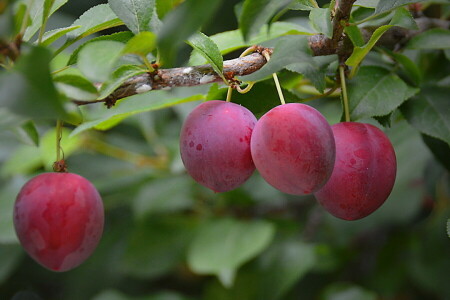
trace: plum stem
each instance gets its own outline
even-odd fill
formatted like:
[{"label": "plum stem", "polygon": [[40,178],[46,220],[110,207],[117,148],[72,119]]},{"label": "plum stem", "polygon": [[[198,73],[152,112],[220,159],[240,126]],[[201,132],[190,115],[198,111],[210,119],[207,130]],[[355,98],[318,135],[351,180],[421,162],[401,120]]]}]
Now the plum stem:
[{"label": "plum stem", "polygon": [[344,67],[343,65],[340,65],[339,68],[340,77],[342,94],[343,102],[344,109],[345,119],[346,122],[350,122],[350,117],[349,106],[348,97],[347,93],[345,76]]},{"label": "plum stem", "polygon": [[231,102],[232,90],[233,92],[233,88],[230,84],[230,86],[228,86],[227,94],[226,98],[226,102]]},{"label": "plum stem", "polygon": [[[284,95],[283,95],[281,87],[279,82],[278,77],[276,73],[273,73],[272,75],[274,80],[279,97],[281,104],[285,104],[285,102]],[[262,53],[265,58],[266,58],[267,62],[269,62],[270,58],[269,52],[268,54],[267,51],[263,51]]]}]

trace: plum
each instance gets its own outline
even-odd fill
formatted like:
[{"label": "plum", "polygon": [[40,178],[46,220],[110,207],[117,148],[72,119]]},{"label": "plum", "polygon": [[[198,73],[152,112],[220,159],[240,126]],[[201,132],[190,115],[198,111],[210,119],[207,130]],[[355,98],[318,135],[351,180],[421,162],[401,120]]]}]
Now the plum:
[{"label": "plum", "polygon": [[329,180],[324,187],[315,193],[315,197],[324,208],[333,215],[344,220],[356,220],[368,216],[382,205],[388,197],[394,185],[396,174],[396,158],[393,146],[386,135],[378,128],[369,124],[350,122],[334,124],[332,128],[336,143],[336,160],[333,172]]},{"label": "plum", "polygon": [[67,271],[78,266],[92,254],[100,240],[103,231],[104,219],[103,205],[100,195],[93,185],[86,179],[76,174],[70,173],[43,173],[33,178],[24,185],[18,195],[15,202],[13,219],[16,232],[21,244],[27,253],[36,261],[48,269],[59,272]]},{"label": "plum", "polygon": [[236,188],[245,182],[255,170],[250,151],[250,139],[257,119],[249,110],[242,106],[233,103],[217,100],[211,100],[201,104],[192,111],[184,122],[180,135],[180,150],[182,160],[189,174],[199,183],[217,192],[225,192]]},{"label": "plum", "polygon": [[291,103],[278,106],[272,109],[260,118],[253,131],[251,142],[251,151],[253,160],[257,169],[265,180],[274,187],[287,194],[302,195],[313,193],[325,184],[332,172],[335,158],[335,141],[330,126],[324,117],[315,109],[307,105],[298,103]]}]

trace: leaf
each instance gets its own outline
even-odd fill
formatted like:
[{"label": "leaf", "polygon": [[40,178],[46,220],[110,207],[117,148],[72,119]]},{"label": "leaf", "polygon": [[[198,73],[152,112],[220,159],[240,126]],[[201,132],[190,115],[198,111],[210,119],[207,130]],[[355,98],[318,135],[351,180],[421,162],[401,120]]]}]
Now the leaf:
[{"label": "leaf", "polygon": [[259,70],[249,75],[244,76],[240,77],[241,80],[246,81],[257,81],[263,79],[272,74],[277,72],[287,66],[292,64],[311,59],[310,48],[309,50],[307,39],[305,36],[290,36],[288,37],[281,37],[278,42],[275,46],[273,54],[270,59],[270,61],[266,64]]},{"label": "leaf", "polygon": [[354,46],[361,47],[364,45],[364,39],[360,30],[357,25],[353,25],[349,26],[346,26],[344,29],[346,34],[350,39],[352,42]]},{"label": "leaf", "polygon": [[217,45],[207,36],[200,32],[198,32],[189,38],[188,43],[194,49],[203,56],[212,67],[216,73],[222,77],[226,81],[223,75],[223,58]]},{"label": "leaf", "polygon": [[69,42],[73,43],[73,40],[78,40],[96,32],[121,25],[124,23],[119,19],[117,17],[108,5],[109,4],[101,4],[96,6],[92,7],[81,15],[71,26],[79,26],[81,27],[69,33],[68,36]]},{"label": "leaf", "polygon": [[24,132],[28,138],[33,144],[33,145],[38,146],[39,144],[39,134],[36,127],[34,122],[30,120],[24,123],[20,126],[20,130]]},{"label": "leaf", "polygon": [[94,127],[97,129],[104,130],[108,129],[117,124],[117,121],[138,113],[161,109],[173,106],[182,103],[204,99],[204,95],[194,95],[186,97],[175,97],[166,91],[162,91],[153,91],[150,93],[134,95],[130,97],[124,98],[117,102],[115,106],[107,110],[101,109],[102,113],[94,118],[91,116],[86,118],[93,120],[84,123],[77,127],[72,133],[73,136],[81,132]]},{"label": "leaf", "polygon": [[354,6],[358,6],[370,8],[376,8],[380,0],[357,0],[354,4]]},{"label": "leaf", "polygon": [[282,1],[278,0],[245,0],[243,4],[242,11],[239,18],[239,28],[241,29],[244,40],[247,40],[260,31],[261,27],[269,21],[269,20],[280,8],[289,2],[285,0]]},{"label": "leaf", "polygon": [[274,235],[274,228],[272,224],[265,221],[251,221],[245,222],[232,219],[215,219],[203,225],[188,249],[187,260],[190,267],[193,271],[199,274],[212,274],[217,275],[225,286],[231,286],[233,281],[234,273],[242,264],[256,256],[268,246]]},{"label": "leaf", "polygon": [[164,65],[164,67],[171,67],[175,60],[177,51],[180,45],[194,33],[211,18],[219,7],[221,0],[198,0],[196,1],[186,1],[167,14],[163,21],[161,28],[158,34],[158,52],[160,55],[160,63]]},{"label": "leaf", "polygon": [[[42,136],[40,146],[39,144],[40,156],[42,164],[47,171],[51,171],[53,163],[56,161],[56,148],[55,144],[56,138],[56,130],[55,128],[48,131]],[[65,127],[62,132],[61,146],[64,152],[65,160],[75,151],[82,145],[82,139],[78,136],[73,137],[69,136],[70,130]]]},{"label": "leaf", "polygon": [[421,93],[409,101],[402,105],[401,110],[408,122],[421,132],[444,141],[450,145],[450,107],[448,104],[448,97],[450,90],[448,87],[434,87],[426,87],[421,90]]},{"label": "leaf", "polygon": [[436,29],[431,29],[413,37],[406,46],[407,49],[450,49],[450,30],[439,28],[434,28]]},{"label": "leaf", "polygon": [[48,49],[41,47],[30,47],[29,52],[23,52],[16,64],[14,69],[10,72],[4,72],[0,74],[0,101],[4,107],[7,107],[11,112],[33,118],[40,119],[53,119],[60,118],[64,119],[68,117],[64,109],[63,104],[57,93],[50,74],[49,65],[51,58],[51,54]]},{"label": "leaf", "polygon": [[[23,145],[17,148],[16,149],[2,166],[0,172],[2,176],[10,176],[28,174],[42,166],[42,162],[39,149],[37,146]],[[24,159],[25,156],[28,159]]]},{"label": "leaf", "polygon": [[392,10],[398,7],[409,4],[414,3],[422,2],[423,0],[422,1],[412,0],[380,0],[375,10],[374,14],[376,15],[391,11]]},{"label": "leaf", "polygon": [[102,84],[100,90],[100,94],[97,99],[104,99],[109,95],[116,89],[124,82],[128,79],[135,76],[146,73],[147,70],[135,65],[122,65],[110,75],[110,79]]},{"label": "leaf", "polygon": [[333,30],[331,22],[331,16],[330,9],[328,8],[313,8],[310,12],[309,17],[313,27],[319,33],[325,34],[328,38],[332,38]]},{"label": "leaf", "polygon": [[[236,30],[219,33],[209,37],[218,47],[222,55],[227,54],[240,48],[247,47],[253,45],[260,44],[265,41],[279,37],[283,35],[296,34],[312,34],[302,27],[294,23],[280,22],[276,22],[270,25],[272,26],[265,25],[261,28],[260,32],[247,42],[244,41],[240,30]],[[198,65],[206,62],[203,56],[196,51],[193,52],[189,62],[190,65]]]},{"label": "leaf", "polygon": [[9,180],[4,181],[0,189],[0,244],[18,244],[19,242],[16,236],[13,223],[13,213],[15,200],[21,188],[25,183],[25,178],[21,176],[16,176]]},{"label": "leaf", "polygon": [[416,86],[419,86],[422,80],[422,74],[419,68],[410,58],[403,54],[385,49],[383,49],[387,54],[393,58],[405,69],[406,73],[406,74],[412,81]]},{"label": "leaf", "polygon": [[369,117],[387,115],[420,90],[408,86],[396,75],[383,68],[374,66],[362,66],[357,76],[352,79],[348,84],[349,107],[352,120],[356,120]]},{"label": "leaf", "polygon": [[11,275],[11,273],[15,271],[24,253],[20,245],[6,245],[2,244],[0,247],[0,283],[4,283],[7,278]]},{"label": "leaf", "polygon": [[447,231],[446,229],[448,237],[450,238],[450,217],[447,221]]},{"label": "leaf", "polygon": [[358,286],[345,283],[341,283],[337,282],[339,283],[334,283],[326,288],[323,294],[322,299],[327,300],[338,300],[342,299],[351,300],[377,300],[377,295],[373,292],[364,289]]},{"label": "leaf", "polygon": [[48,31],[43,35],[43,38],[40,45],[47,46],[51,44],[69,32],[77,29],[81,27],[79,26],[70,26],[68,27],[60,28]]},{"label": "leaf", "polygon": [[92,100],[96,99],[98,94],[97,90],[92,83],[85,78],[77,75],[68,74],[66,75],[62,75],[54,77],[54,81],[57,88],[61,91],[69,98],[79,100]]},{"label": "leaf", "polygon": [[134,34],[144,31],[153,31],[150,25],[154,10],[155,10],[155,0],[107,0],[110,7],[114,12],[125,24]]},{"label": "leaf", "polygon": [[[34,0],[30,1],[31,5],[29,10],[30,14],[31,21],[31,25],[28,26],[24,34],[23,40],[29,41],[42,25],[44,20],[44,3],[48,12],[46,18],[50,17],[52,14],[69,0],[56,0],[52,1],[44,0]],[[47,5],[52,4],[50,10]]]},{"label": "leaf", "polygon": [[450,152],[450,145],[446,143],[440,139],[435,138],[425,134],[422,134],[422,138],[424,142],[433,154],[436,160],[444,167],[449,171],[450,171],[450,156],[448,155]]},{"label": "leaf", "polygon": [[103,40],[94,42],[87,45],[80,51],[78,59],[78,66],[83,75],[90,80],[94,82],[104,82],[108,79],[117,61],[121,55],[124,48],[124,44],[114,41]]},{"label": "leaf", "polygon": [[156,48],[156,35],[151,32],[140,32],[128,41],[122,51],[122,54],[135,54],[144,57]]},{"label": "leaf", "polygon": [[[316,2],[315,1],[307,0],[295,0],[289,5],[289,9],[294,10],[311,10],[314,8],[318,8],[318,6]],[[314,3],[316,4],[313,4]]]},{"label": "leaf", "polygon": [[408,9],[404,7],[401,7],[397,9],[396,8],[395,13],[390,22],[390,25],[393,25],[401,27],[412,30],[419,30],[419,29],[413,17]]},{"label": "leaf", "polygon": [[74,50],[69,59],[67,63],[67,65],[72,65],[76,63],[78,59],[79,52],[82,48],[91,43],[99,41],[105,41],[105,40],[121,42],[125,44],[126,43],[134,36],[131,32],[127,31],[122,31],[124,32],[118,32],[110,35],[106,35],[94,38],[82,44],[77,48]]}]

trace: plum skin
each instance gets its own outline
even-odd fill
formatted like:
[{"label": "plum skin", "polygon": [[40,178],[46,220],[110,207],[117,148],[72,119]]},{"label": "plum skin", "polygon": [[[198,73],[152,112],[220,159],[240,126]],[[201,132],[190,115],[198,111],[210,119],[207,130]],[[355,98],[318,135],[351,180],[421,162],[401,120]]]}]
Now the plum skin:
[{"label": "plum skin", "polygon": [[334,138],[330,126],[324,117],[315,109],[307,105],[298,103],[290,103],[275,107],[260,118],[253,131],[251,143],[251,152],[256,168],[267,182],[279,190],[287,194],[300,195],[310,194],[317,190],[324,185],[330,176],[334,165],[335,155],[335,147]]},{"label": "plum skin", "polygon": [[334,124],[332,128],[336,143],[336,163],[331,177],[324,187],[314,194],[316,199],[326,210],[336,217],[346,220],[355,220],[363,218],[371,214],[383,204],[391,192],[394,185],[396,174],[396,158],[394,148],[386,135],[378,128],[370,124],[350,122]]},{"label": "plum skin", "polygon": [[193,179],[216,192],[224,192],[232,190],[244,183],[252,174],[255,170],[250,151],[250,141],[253,129],[256,123],[256,118],[249,110],[244,107],[234,103],[217,100],[211,100],[201,104],[194,109],[185,120],[180,135],[180,154],[186,169]]},{"label": "plum skin", "polygon": [[104,218],[103,204],[100,195],[93,185],[86,179],[76,174],[70,173],[43,173],[33,178],[23,186],[16,199],[13,218],[15,230],[21,244],[27,253],[36,261],[43,266],[53,271],[62,272],[75,268],[88,258],[92,254],[99,242],[103,232]]}]

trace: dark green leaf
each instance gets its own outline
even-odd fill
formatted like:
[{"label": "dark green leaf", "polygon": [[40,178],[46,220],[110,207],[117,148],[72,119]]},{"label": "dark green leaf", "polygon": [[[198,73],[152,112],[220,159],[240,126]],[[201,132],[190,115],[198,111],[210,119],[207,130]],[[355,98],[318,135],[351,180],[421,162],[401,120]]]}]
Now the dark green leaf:
[{"label": "dark green leaf", "polygon": [[47,18],[50,16],[58,9],[69,0],[56,0],[52,1],[44,0],[32,0],[31,3],[30,12],[31,24],[25,31],[23,39],[26,41],[30,40],[33,36],[39,29],[42,26],[44,18],[44,4],[45,2],[48,10],[48,4],[52,4],[50,9],[48,11]]},{"label": "dark green leaf", "polygon": [[392,10],[398,7],[409,4],[413,3],[422,2],[423,0],[422,1],[412,0],[380,0],[375,10],[375,14],[381,14]]},{"label": "dark green leaf", "polygon": [[201,274],[213,274],[218,276],[222,283],[226,286],[231,286],[233,281],[236,270],[244,263],[257,255],[267,247],[272,239],[274,234],[274,227],[269,223],[265,221],[249,221],[245,222],[232,219],[215,219],[203,225],[195,238],[189,248],[187,260],[190,267],[194,272]]},{"label": "dark green leaf", "polygon": [[443,29],[439,28],[434,28],[436,29],[431,29],[420,34],[412,38],[408,43],[406,48],[411,49],[446,49],[450,48],[450,30]]},{"label": "dark green leaf", "polygon": [[97,99],[104,99],[116,89],[124,82],[131,77],[139,75],[144,73],[148,70],[142,68],[135,65],[123,65],[116,70],[112,73],[109,80],[103,83],[100,90],[100,94]]},{"label": "dark green leaf", "polygon": [[339,300],[343,299],[348,300],[377,300],[377,295],[373,292],[364,289],[358,286],[352,285],[345,283],[334,283],[325,289],[323,296],[323,300]]},{"label": "dark green leaf", "polygon": [[421,93],[409,101],[402,105],[401,110],[406,119],[418,130],[423,133],[442,140],[449,144],[450,144],[450,107],[448,104],[448,96],[450,92],[450,88],[446,87],[426,87],[421,90]]},{"label": "dark green leaf", "polygon": [[158,47],[160,58],[160,62],[166,67],[170,67],[174,63],[179,46],[211,18],[219,7],[221,0],[198,0],[196,1],[186,1],[184,2],[168,14],[166,15],[161,28],[158,34]]},{"label": "dark green leaf", "polygon": [[450,239],[450,217],[447,221],[447,234]]},{"label": "dark green leaf", "polygon": [[349,26],[346,26],[344,29],[346,34],[350,39],[352,42],[354,46],[361,47],[364,45],[364,39],[360,30],[357,25],[353,25]]},{"label": "dark green leaf", "polygon": [[135,54],[144,57],[156,48],[156,35],[151,32],[140,32],[130,39],[127,43],[122,51],[122,54]]},{"label": "dark green leaf", "polygon": [[124,48],[124,44],[114,41],[103,40],[94,42],[87,45],[80,51],[78,59],[78,66],[83,75],[93,82],[104,82],[109,78],[117,61],[121,55]]},{"label": "dark green leaf", "polygon": [[396,75],[383,68],[374,66],[363,66],[360,70],[357,76],[348,83],[348,92],[350,113],[353,120],[370,117],[387,115],[408,99],[418,92],[418,89],[410,87],[407,85]]},{"label": "dark green leaf", "polygon": [[396,8],[395,13],[390,22],[390,24],[412,30],[417,30],[419,29],[413,17],[408,9],[404,7],[401,7],[397,9]]},{"label": "dark green leaf", "polygon": [[223,77],[223,58],[217,45],[207,36],[200,32],[198,32],[189,38],[188,43],[195,50],[203,56],[212,67],[216,73]]},{"label": "dark green leaf", "polygon": [[412,81],[416,86],[419,86],[422,80],[422,76],[421,72],[419,68],[410,58],[403,54],[385,49],[384,50],[392,57],[403,67],[406,72],[406,74]]},{"label": "dark green leaf", "polygon": [[92,100],[96,99],[98,94],[97,90],[92,83],[83,77],[76,75],[66,74],[68,75],[62,75],[54,77],[54,81],[58,89],[64,93],[68,98],[79,100]]},{"label": "dark green leaf", "polygon": [[270,59],[270,61],[259,70],[249,75],[240,78],[244,81],[255,81],[263,79],[279,71],[285,67],[292,64],[308,60],[312,58],[308,44],[307,38],[304,36],[290,36],[280,38],[275,47],[274,52]]},{"label": "dark green leaf", "polygon": [[0,102],[11,111],[17,114],[35,118],[48,118],[52,119],[61,118],[66,118],[67,116],[63,107],[63,103],[57,93],[50,74],[49,65],[51,58],[51,54],[49,50],[41,47],[32,47],[28,53],[23,53],[17,62],[14,71],[0,74]]},{"label": "dark green leaf", "polygon": [[314,29],[319,33],[321,33],[325,35],[330,38],[332,38],[333,31],[331,22],[331,18],[330,9],[328,8],[313,8],[310,13],[309,16],[311,22]]},{"label": "dark green leaf", "polygon": [[24,253],[20,245],[0,245],[0,282],[3,283],[7,279],[17,266]]},{"label": "dark green leaf", "polygon": [[430,136],[425,134],[422,134],[422,138],[424,142],[431,151],[438,162],[439,161],[449,172],[450,170],[450,145],[439,139]]},{"label": "dark green leaf", "polygon": [[69,32],[77,29],[81,26],[70,26],[68,27],[60,28],[48,31],[43,35],[43,38],[41,43],[42,45],[47,46],[51,44]]},{"label": "dark green leaf", "polygon": [[143,31],[153,31],[150,25],[155,9],[155,0],[108,0],[109,5],[114,12],[125,24],[132,32],[136,34]]},{"label": "dark green leaf", "polygon": [[167,13],[174,9],[174,7],[175,7],[182,3],[185,0],[156,0],[157,13],[160,18],[164,18]]},{"label": "dark green leaf", "polygon": [[76,63],[78,59],[78,55],[80,50],[85,46],[88,44],[99,41],[103,41],[107,40],[120,42],[125,43],[126,43],[134,36],[131,32],[127,31],[123,31],[125,32],[118,32],[110,35],[106,35],[94,38],[82,44],[76,49],[74,50],[67,63],[67,65],[71,65]]},{"label": "dark green leaf", "polygon": [[239,19],[239,26],[242,32],[244,40],[249,40],[252,36],[260,31],[261,27],[269,21],[269,20],[280,8],[289,2],[285,0],[283,1],[277,0],[245,0],[242,9]]}]

